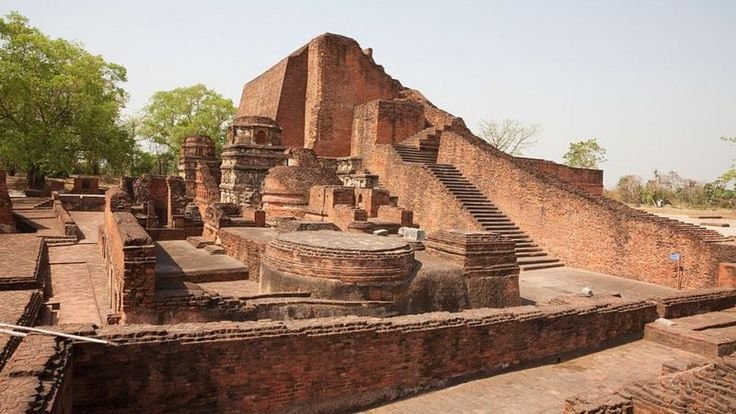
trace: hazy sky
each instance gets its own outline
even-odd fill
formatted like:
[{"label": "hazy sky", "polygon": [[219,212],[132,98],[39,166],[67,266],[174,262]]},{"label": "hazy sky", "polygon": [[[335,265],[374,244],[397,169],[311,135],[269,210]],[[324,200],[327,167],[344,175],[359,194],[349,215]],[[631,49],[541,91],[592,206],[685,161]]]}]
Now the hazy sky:
[{"label": "hazy sky", "polygon": [[684,177],[712,181],[732,164],[736,149],[718,140],[723,135],[736,136],[736,1],[429,1],[183,1],[65,1],[0,0],[0,14],[17,9],[48,35],[79,41],[91,51],[128,68],[129,113],[140,110],[153,92],[201,82],[237,102],[243,84],[319,34],[327,31],[353,37],[364,47],[373,47],[375,60],[405,85],[419,90],[435,104],[461,118],[475,131],[480,119],[510,118],[543,125],[539,141],[526,155],[560,161],[570,141],[596,137],[608,151],[605,168],[606,185],[612,185],[622,175],[631,173],[649,177],[654,169],[678,171]]}]

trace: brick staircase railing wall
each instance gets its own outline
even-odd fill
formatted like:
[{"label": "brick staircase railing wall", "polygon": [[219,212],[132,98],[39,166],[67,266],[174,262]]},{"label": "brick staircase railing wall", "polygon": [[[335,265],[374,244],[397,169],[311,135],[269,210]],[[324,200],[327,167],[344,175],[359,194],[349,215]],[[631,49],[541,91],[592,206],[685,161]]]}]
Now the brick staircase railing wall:
[{"label": "brick staircase railing wall", "polygon": [[390,144],[375,146],[371,157],[365,160],[367,168],[372,172],[379,175],[381,185],[390,191],[392,196],[397,196],[399,206],[413,211],[415,222],[420,224],[422,228],[429,232],[433,232],[441,229],[478,230],[483,230],[479,223],[469,214],[455,198],[432,174],[427,168],[417,164],[404,163]]},{"label": "brick staircase railing wall", "polygon": [[[707,243],[697,236],[678,230],[673,226],[651,218],[616,201],[594,195],[542,172],[524,161],[501,153],[467,131],[449,128],[441,133],[438,163],[453,164],[519,226],[545,249],[571,266],[673,287],[689,288],[716,287],[719,262],[732,261],[736,256],[736,246]],[[679,252],[682,256],[683,275],[679,279],[674,276],[674,266],[670,259],[671,252]]]},{"label": "brick staircase railing wall", "polygon": [[565,165],[556,163],[548,160],[531,158],[518,158],[542,172],[553,175],[563,181],[567,182],[583,189],[595,195],[602,195],[604,187],[603,184],[603,170],[597,169],[591,169],[570,167]]},{"label": "brick staircase railing wall", "polygon": [[97,337],[116,341],[120,346],[114,347],[85,343],[75,344],[72,370],[74,411],[88,413],[195,412],[322,413],[351,412],[374,404],[530,363],[551,361],[641,336],[645,324],[657,318],[654,302],[619,300],[582,306],[519,307],[503,309],[476,309],[471,312],[425,314],[381,319],[369,318],[333,318],[286,322],[264,321],[253,322],[114,327],[97,330]]}]

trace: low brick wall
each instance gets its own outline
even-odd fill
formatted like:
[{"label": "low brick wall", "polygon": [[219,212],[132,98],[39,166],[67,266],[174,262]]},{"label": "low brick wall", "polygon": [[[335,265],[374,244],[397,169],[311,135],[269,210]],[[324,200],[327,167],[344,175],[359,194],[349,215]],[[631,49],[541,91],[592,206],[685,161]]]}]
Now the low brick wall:
[{"label": "low brick wall", "polygon": [[736,289],[709,289],[671,295],[657,299],[657,311],[660,316],[664,318],[679,318],[704,313],[722,310],[736,306]]},{"label": "low brick wall", "polygon": [[458,313],[432,313],[383,319],[357,318],[312,319],[303,321],[188,324],[165,326],[108,327],[97,331],[97,336],[119,342],[118,348],[80,342],[74,346],[73,387],[74,411],[87,413],[198,412],[238,413],[244,412],[275,413],[346,412],[400,397],[532,363],[557,360],[573,354],[641,336],[645,324],[657,318],[653,302],[613,300],[609,302],[577,307],[565,306],[521,307],[498,310],[480,309]]},{"label": "low brick wall", "polygon": [[120,315],[123,322],[133,322],[137,319],[134,315],[139,308],[152,307],[155,291],[155,255],[153,241],[131,213],[124,211],[129,207],[130,196],[115,186],[106,192],[106,204],[103,228],[98,242],[101,246],[109,278],[108,283],[111,288],[111,308],[114,313]]},{"label": "low brick wall", "polygon": [[105,199],[104,195],[98,194],[60,194],[59,198],[64,207],[68,211],[103,211],[105,206]]},{"label": "low brick wall", "polygon": [[80,230],[71,216],[64,206],[61,201],[58,193],[54,192],[52,195],[53,199],[53,210],[56,217],[59,223],[63,227],[65,236],[70,236],[78,238],[80,234]]}]

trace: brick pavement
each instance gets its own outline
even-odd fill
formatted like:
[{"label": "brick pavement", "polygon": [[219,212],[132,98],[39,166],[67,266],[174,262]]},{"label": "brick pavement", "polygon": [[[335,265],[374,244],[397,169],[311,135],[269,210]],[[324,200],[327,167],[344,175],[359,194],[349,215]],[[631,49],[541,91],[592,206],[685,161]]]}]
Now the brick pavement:
[{"label": "brick pavement", "polygon": [[641,340],[560,363],[507,373],[465,383],[385,405],[365,412],[372,414],[406,414],[410,413],[433,414],[458,413],[492,414],[502,413],[507,414],[562,413],[565,399],[578,394],[585,395],[614,392],[631,381],[655,379],[660,373],[662,364],[673,359],[699,359],[694,354],[666,347],[650,342]]},{"label": "brick pavement", "polygon": [[49,302],[60,302],[59,319],[59,324],[72,323],[94,323],[100,326],[109,306],[109,298],[106,286],[106,278],[103,261],[95,244],[73,244],[75,245],[49,247],[49,253],[51,282],[53,295]]}]

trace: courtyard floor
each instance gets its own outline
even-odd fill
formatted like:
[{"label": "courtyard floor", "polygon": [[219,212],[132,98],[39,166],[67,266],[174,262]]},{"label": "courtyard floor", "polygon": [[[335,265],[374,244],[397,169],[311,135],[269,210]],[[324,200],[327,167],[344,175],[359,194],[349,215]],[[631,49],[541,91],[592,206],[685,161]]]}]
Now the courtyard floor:
[{"label": "courtyard floor", "polygon": [[546,302],[558,296],[579,295],[584,287],[590,287],[595,295],[601,295],[620,294],[623,298],[638,299],[644,299],[663,296],[674,293],[676,289],[654,284],[568,267],[554,268],[521,272],[520,277],[520,293],[524,304],[534,304]]},{"label": "courtyard floor", "polygon": [[632,381],[653,380],[660,374],[662,364],[671,360],[702,360],[700,356],[650,342],[641,340],[555,364],[547,365],[507,373],[469,382],[384,405],[365,412],[372,414],[394,414],[403,413],[442,414],[446,413],[509,414],[562,413],[565,399],[578,395],[590,396],[607,394],[615,391]]}]

